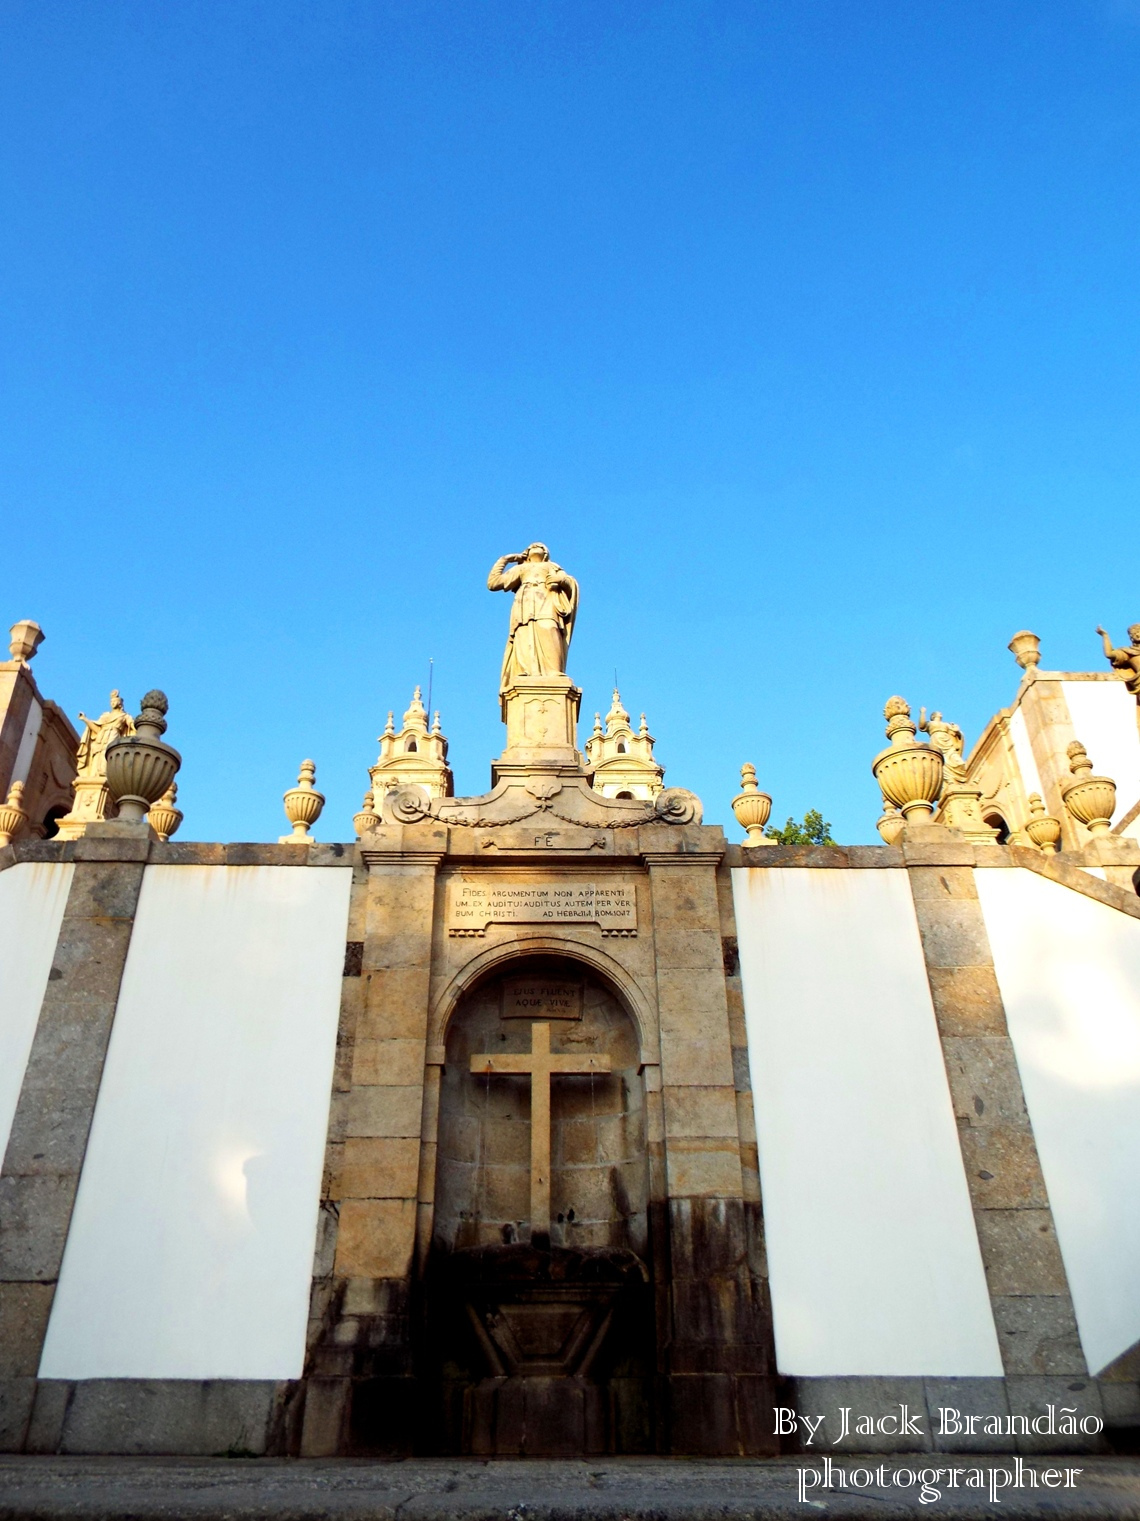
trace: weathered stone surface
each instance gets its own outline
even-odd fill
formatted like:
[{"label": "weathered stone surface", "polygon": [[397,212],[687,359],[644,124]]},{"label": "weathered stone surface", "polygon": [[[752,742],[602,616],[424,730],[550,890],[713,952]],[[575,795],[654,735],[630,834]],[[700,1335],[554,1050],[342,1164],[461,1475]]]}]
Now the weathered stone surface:
[{"label": "weathered stone surface", "polygon": [[54,1295],[54,1285],[30,1282],[0,1282],[0,1379],[35,1377]]},{"label": "weathered stone surface", "polygon": [[945,1037],[1008,1036],[1005,1014],[992,964],[974,966],[928,966],[927,973],[940,1030]]},{"label": "weathered stone surface", "polygon": [[1104,1410],[1106,1424],[1110,1429],[1133,1428],[1140,1427],[1140,1385],[1135,1382],[1121,1383],[1098,1379],[1098,1385]]},{"label": "weathered stone surface", "polygon": [[972,1035],[967,1037],[948,1036],[943,1039],[943,1048],[955,1114],[976,1128],[999,1125],[1028,1129],[1029,1123],[1012,1042],[1005,1036]]},{"label": "weathered stone surface", "polygon": [[[804,1457],[688,1462],[662,1457],[592,1457],[588,1460],[412,1459],[400,1463],[221,1459],[158,1463],[131,1458],[36,1460],[9,1458],[0,1463],[0,1493],[10,1514],[47,1521],[68,1516],[90,1521],[167,1521],[171,1516],[199,1521],[263,1514],[269,1497],[277,1513],[297,1521],[388,1521],[397,1516],[423,1521],[482,1521],[511,1514],[613,1521],[648,1515],[667,1521],[747,1521],[759,1517],[790,1521],[808,1514],[796,1486]],[[1070,1464],[1033,1460],[1033,1469],[1080,1467],[1074,1491],[1037,1487],[1003,1492],[1001,1509],[991,1504],[987,1491],[943,1488],[940,1499],[922,1512],[967,1521],[1009,1514],[1019,1519],[1082,1515],[1110,1521],[1134,1521],[1140,1492],[1140,1459],[1081,1455]],[[861,1492],[829,1493],[813,1502],[852,1520],[918,1512],[918,1489],[895,1484],[919,1467],[938,1467],[939,1458],[876,1457],[872,1469],[886,1472]],[[861,1466],[844,1457],[844,1467]]]},{"label": "weathered stone surface", "polygon": [[36,1381],[33,1377],[0,1377],[0,1453],[22,1452],[34,1401]]},{"label": "weathered stone surface", "polygon": [[262,1454],[270,1447],[274,1416],[285,1387],[272,1381],[226,1380],[119,1380],[82,1380],[73,1385],[63,1424],[59,1450],[64,1453]]},{"label": "weathered stone surface", "polygon": [[916,900],[916,908],[925,958],[929,967],[936,968],[992,965],[989,943],[980,905],[975,898],[949,896],[942,900],[930,898]]},{"label": "weathered stone surface", "polygon": [[77,1176],[7,1176],[0,1178],[0,1281],[54,1282],[58,1275],[62,1251],[77,1185]]},{"label": "weathered stone surface", "polygon": [[1022,1126],[992,1124],[983,1126],[964,1124],[959,1127],[959,1138],[971,1196],[979,1209],[1048,1209],[1048,1199],[1032,1134]]},{"label": "weathered stone surface", "polygon": [[345,1142],[335,1185],[334,1196],[363,1199],[400,1198],[415,1198],[419,1165],[419,1141],[414,1138],[372,1137],[368,1138],[349,1137]]},{"label": "weathered stone surface", "polygon": [[980,1210],[976,1216],[980,1244],[991,1296],[1018,1295],[1068,1295],[1068,1286],[1050,1212],[1042,1209],[1014,1209],[1010,1210]]},{"label": "weathered stone surface", "polygon": [[1085,1375],[1087,1370],[1071,1302],[1067,1295],[1025,1295],[1011,1296],[995,1295],[992,1299],[994,1318],[1006,1370],[1008,1374]]},{"label": "weathered stone surface", "polygon": [[358,1039],[356,1043],[353,1070],[353,1082],[358,1085],[377,1085],[418,1087],[422,1086],[426,1044],[423,1039],[389,1038],[384,1040]]},{"label": "weathered stone surface", "polygon": [[403,1278],[410,1270],[415,1224],[415,1204],[413,1199],[345,1199],[341,1204],[335,1266],[336,1275],[346,1277]]},{"label": "weathered stone surface", "polygon": [[419,1137],[421,1130],[423,1093],[422,1086],[374,1086],[370,1087],[354,1087],[350,1093],[347,1133],[350,1137],[378,1136],[399,1137]]},{"label": "weathered stone surface", "polygon": [[733,1088],[723,1087],[670,1086],[663,1088],[667,1134],[672,1138],[687,1137],[737,1137],[736,1093]]}]

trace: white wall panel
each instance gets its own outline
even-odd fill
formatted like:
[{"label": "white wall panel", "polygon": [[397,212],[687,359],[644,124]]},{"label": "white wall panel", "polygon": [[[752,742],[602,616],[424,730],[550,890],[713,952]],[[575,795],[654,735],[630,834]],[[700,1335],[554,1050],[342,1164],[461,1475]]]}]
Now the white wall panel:
[{"label": "white wall panel", "polygon": [[900,870],[741,869],[732,871],[756,1117],[778,1366],[792,1375],[1001,1375],[1001,1364],[907,875]]},{"label": "white wall panel", "polygon": [[1089,1368],[1097,1372],[1140,1338],[1140,922],[1027,870],[981,870],[975,873],[998,978]]},{"label": "white wall panel", "polygon": [[146,870],[95,1115],[40,1370],[42,1377],[290,1378],[300,1376],[336,1037],[351,871],[332,868],[153,866]]},{"label": "white wall panel", "polygon": [[1076,736],[1085,747],[1093,763],[1094,773],[1110,776],[1117,782],[1117,818],[1121,818],[1140,798],[1140,731],[1137,724],[1137,701],[1121,681],[1063,682],[1062,686]]},{"label": "white wall panel", "polygon": [[0,872],[0,1161],[6,1149],[52,963],[74,869],[70,863],[23,863]]}]

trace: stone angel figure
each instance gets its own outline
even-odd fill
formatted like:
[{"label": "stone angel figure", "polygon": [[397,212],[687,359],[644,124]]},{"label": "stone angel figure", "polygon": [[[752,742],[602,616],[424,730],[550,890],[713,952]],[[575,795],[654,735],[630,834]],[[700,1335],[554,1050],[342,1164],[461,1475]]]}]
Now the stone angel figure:
[{"label": "stone angel figure", "polygon": [[104,755],[109,743],[121,736],[132,736],[135,732],[135,725],[130,715],[125,711],[120,692],[116,689],[110,693],[110,709],[95,720],[80,712],[78,716],[85,729],[79,743],[76,762],[78,777],[102,777],[106,775]]},{"label": "stone angel figure", "polygon": [[505,692],[518,676],[541,676],[564,674],[579,598],[578,583],[550,558],[546,545],[533,542],[524,553],[501,556],[490,570],[487,583],[489,590],[514,592],[509,632],[502,666],[500,692]]},{"label": "stone angel figure", "polygon": [[1132,624],[1127,630],[1131,643],[1129,648],[1114,648],[1109,635],[1104,629],[1098,626],[1096,631],[1102,638],[1105,657],[1113,667],[1128,673],[1125,679],[1128,690],[1140,699],[1140,624]]}]

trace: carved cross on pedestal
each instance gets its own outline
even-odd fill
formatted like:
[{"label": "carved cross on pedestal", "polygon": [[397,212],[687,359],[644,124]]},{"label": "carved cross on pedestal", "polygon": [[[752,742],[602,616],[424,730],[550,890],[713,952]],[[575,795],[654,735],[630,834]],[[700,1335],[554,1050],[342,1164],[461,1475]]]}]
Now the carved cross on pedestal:
[{"label": "carved cross on pedestal", "polygon": [[539,1234],[548,1238],[550,1227],[550,1155],[551,1151],[550,1080],[553,1075],[582,1075],[611,1072],[610,1058],[604,1055],[552,1053],[550,1049],[550,1024],[537,1022],[532,1025],[532,1048],[530,1053],[473,1054],[470,1059],[471,1073],[528,1075],[531,1080],[531,1150],[530,1217],[532,1239]]}]

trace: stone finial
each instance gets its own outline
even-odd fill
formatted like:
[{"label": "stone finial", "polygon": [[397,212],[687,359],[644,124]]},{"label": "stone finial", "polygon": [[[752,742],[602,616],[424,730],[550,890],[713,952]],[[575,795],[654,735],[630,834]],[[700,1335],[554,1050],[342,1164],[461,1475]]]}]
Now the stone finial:
[{"label": "stone finial", "polygon": [[177,784],[172,782],[160,799],[152,805],[147,815],[147,820],[161,842],[165,842],[175,833],[182,823],[184,815],[176,806],[177,792]]},{"label": "stone finial", "polygon": [[6,803],[0,806],[0,846],[5,846],[25,828],[28,816],[22,805],[24,784],[21,780],[12,783]]},{"label": "stone finial", "polygon": [[364,794],[361,810],[353,816],[353,824],[355,833],[358,838],[367,832],[380,826],[382,821],[375,811],[373,790],[369,789]]},{"label": "stone finial", "polygon": [[1056,853],[1062,832],[1060,821],[1047,813],[1043,799],[1039,794],[1033,793],[1028,797],[1029,817],[1025,825],[1025,832],[1035,846],[1047,855]]},{"label": "stone finial", "polygon": [[902,814],[894,804],[885,801],[883,815],[877,820],[876,827],[882,838],[887,845],[893,845],[897,843],[905,827],[905,820]]},{"label": "stone finial", "polygon": [[746,762],[741,769],[741,779],[742,791],[732,801],[732,808],[738,822],[747,832],[746,847],[771,846],[775,842],[765,837],[764,828],[770,816],[772,804],[771,796],[759,789],[755,765]]},{"label": "stone finial", "polygon": [[167,728],[165,716],[169,704],[164,693],[156,689],[147,692],[143,698],[140,712],[134,722],[134,733],[120,736],[109,743],[104,754],[108,789],[118,808],[119,821],[144,825],[149,809],[167,791],[181,765],[181,755],[160,738]]},{"label": "stone finial", "polygon": [[1111,831],[1111,817],[1115,808],[1116,786],[1114,779],[1092,775],[1092,763],[1083,744],[1075,739],[1067,748],[1066,753],[1070,761],[1071,778],[1061,782],[1062,797],[1067,810],[1076,821],[1085,826],[1094,837],[1108,835]]},{"label": "stone finial", "polygon": [[916,740],[917,728],[910,715],[910,707],[902,697],[894,696],[884,706],[889,746],[874,758],[872,769],[887,804],[892,804],[900,810],[906,823],[928,822],[941,791],[945,759],[940,751]]},{"label": "stone finial", "polygon": [[1008,646],[1020,667],[1025,670],[1036,668],[1040,660],[1040,638],[1029,630],[1023,630],[1016,633],[1011,639]]},{"label": "stone finial", "polygon": [[591,738],[601,738],[604,734],[600,712],[595,712],[594,723]]},{"label": "stone finial", "polygon": [[30,662],[34,657],[45,636],[41,627],[34,621],[26,619],[17,622],[11,627],[9,648],[13,660],[22,664]]},{"label": "stone finial", "polygon": [[387,716],[385,727],[381,738],[395,735],[394,720],[394,710],[389,710]]},{"label": "stone finial", "polygon": [[431,730],[432,735],[438,737],[442,735],[441,724],[441,718],[440,709],[434,712]]},{"label": "stone finial", "polygon": [[607,734],[613,734],[623,729],[628,729],[630,725],[630,715],[622,705],[618,688],[613,688],[611,708],[606,716],[606,730]]},{"label": "stone finial", "polygon": [[413,730],[428,734],[428,716],[422,700],[421,689],[418,684],[414,689],[413,697],[409,706],[403,716],[403,729],[405,733]]},{"label": "stone finial", "polygon": [[286,791],[283,797],[285,815],[292,826],[292,834],[280,837],[279,843],[304,842],[308,840],[310,827],[320,815],[323,809],[325,798],[315,787],[316,764],[310,759],[306,759],[301,766],[296,787]]}]

